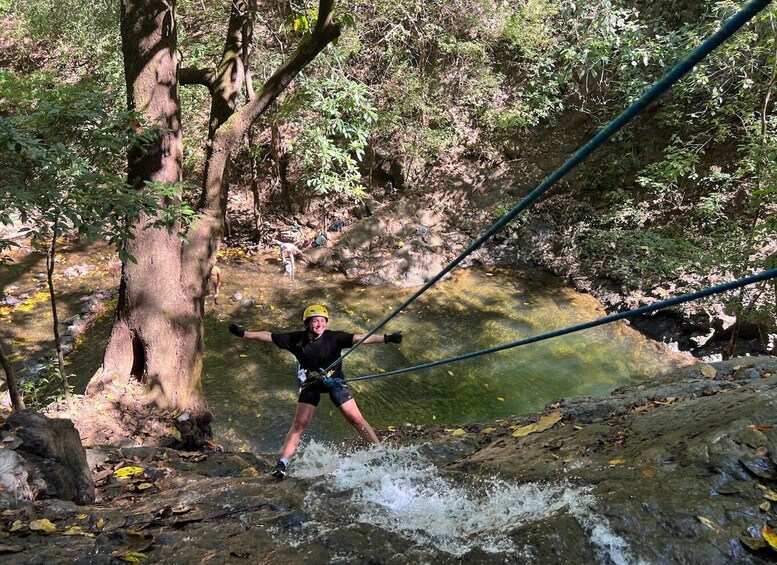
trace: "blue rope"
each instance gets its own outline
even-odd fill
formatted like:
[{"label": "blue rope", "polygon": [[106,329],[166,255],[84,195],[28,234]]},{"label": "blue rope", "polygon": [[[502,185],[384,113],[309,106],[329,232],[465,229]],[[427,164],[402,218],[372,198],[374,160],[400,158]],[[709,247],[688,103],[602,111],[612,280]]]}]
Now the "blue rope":
[{"label": "blue rope", "polygon": [[626,125],[702,60],[769,4],[772,0],[753,0],[722,24],[720,29],[708,38],[652,86],[638,99],[606,126],[541,183],[532,192],[494,224],[457,257],[363,337],[340,357],[326,368],[325,373],[343,360],[369,337],[375,333],[442,278],[493,235],[502,229],[520,213],[531,205],[543,194],[575,167],[587,158],[596,149]]},{"label": "blue rope", "polygon": [[504,350],[576,332],[638,315],[653,312],[665,308],[742,287],[762,281],[777,277],[777,269],[772,269],[760,273],[691,293],[686,294],[635,309],[613,314],[599,319],[516,341],[510,343],[449,358],[388,372],[346,379],[342,382],[347,382],[385,377],[430,368],[449,363],[457,362]]}]

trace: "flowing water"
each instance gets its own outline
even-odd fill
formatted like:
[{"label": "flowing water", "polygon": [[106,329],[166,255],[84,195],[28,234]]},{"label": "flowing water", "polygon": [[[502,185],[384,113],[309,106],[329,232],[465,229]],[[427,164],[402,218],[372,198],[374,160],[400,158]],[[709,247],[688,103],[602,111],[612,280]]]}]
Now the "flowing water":
[{"label": "flowing water", "polygon": [[[622,322],[465,361],[416,372],[350,383],[362,413],[374,427],[384,429],[408,423],[432,423],[457,424],[501,418],[538,410],[554,399],[571,396],[605,394],[623,384],[638,382],[668,369],[666,357],[657,347]],[[294,415],[296,400],[295,362],[290,354],[271,345],[237,339],[226,331],[229,320],[253,330],[293,331],[301,328],[300,317],[305,305],[319,301],[330,309],[330,328],[365,334],[416,289],[358,286],[332,276],[323,277],[302,273],[293,279],[279,275],[267,275],[268,266],[253,262],[224,267],[227,297],[237,290],[257,302],[248,309],[229,304],[207,304],[205,363],[203,385],[215,418],[214,429],[217,440],[230,449],[278,452]],[[390,322],[382,332],[404,331],[402,345],[362,345],[344,361],[346,377],[369,375],[484,349],[606,315],[597,301],[563,286],[557,279],[540,272],[514,268],[460,269],[449,280],[441,281]],[[339,441],[354,434],[328,399],[324,397],[305,437],[322,441]]]},{"label": "flowing water", "polygon": [[[349,450],[342,441],[355,435],[325,397],[290,468],[290,475],[310,482],[304,510],[311,518],[293,536],[282,527],[275,533],[284,544],[292,545],[342,532],[343,524],[369,524],[384,535],[406,540],[411,562],[448,562],[483,552],[489,562],[536,563],[538,558],[522,540],[522,530],[548,527],[560,517],[574,520],[602,563],[636,563],[627,542],[611,530],[588,486],[565,484],[514,484],[485,476],[453,480],[425,448],[384,444],[383,449]],[[237,339],[226,330],[232,320],[251,330],[293,331],[301,328],[301,312],[309,303],[324,303],[330,311],[330,328],[364,334],[416,290],[396,287],[368,287],[352,284],[337,276],[303,271],[295,278],[285,277],[277,262],[250,260],[221,266],[224,274],[221,304],[206,301],[204,389],[214,416],[214,438],[228,449],[277,454],[293,418],[297,395],[294,359],[273,345]],[[407,423],[436,423],[454,426],[472,421],[487,421],[538,410],[559,397],[606,394],[621,385],[638,382],[667,371],[673,363],[660,348],[621,322],[469,360],[421,371],[351,383],[360,409],[374,427],[384,430]],[[483,349],[605,316],[597,300],[563,286],[557,279],[537,271],[503,267],[459,270],[439,283],[390,322],[382,332],[404,331],[402,345],[363,345],[345,359],[346,377],[373,374]],[[90,376],[100,363],[101,347],[76,351],[70,358],[72,371]],[[90,333],[90,343],[106,338],[110,320],[107,316]],[[227,299],[238,292],[252,304]]]},{"label": "flowing water", "polygon": [[313,482],[305,501],[305,511],[310,514],[312,528],[286,543],[301,543],[309,539],[322,539],[342,532],[344,516],[348,517],[347,524],[364,523],[408,540],[421,562],[434,562],[433,551],[459,558],[476,549],[489,555],[488,562],[537,563],[537,557],[517,532],[533,525],[544,527],[562,514],[570,515],[587,538],[601,563],[629,564],[638,561],[630,555],[628,543],[611,529],[607,519],[599,510],[589,488],[567,484],[513,484],[494,478],[480,478],[464,485],[442,475],[430,456],[417,447],[396,447],[388,445],[380,450],[364,450],[347,454],[312,440],[292,467],[292,476]]}]

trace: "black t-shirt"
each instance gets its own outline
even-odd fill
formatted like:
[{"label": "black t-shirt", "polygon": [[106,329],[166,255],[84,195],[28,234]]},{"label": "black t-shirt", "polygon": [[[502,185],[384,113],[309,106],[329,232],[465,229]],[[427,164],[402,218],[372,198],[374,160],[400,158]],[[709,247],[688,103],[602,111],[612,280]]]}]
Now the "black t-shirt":
[{"label": "black t-shirt", "polygon": [[[290,351],[297,359],[302,369],[314,371],[324,369],[339,358],[343,349],[350,348],[353,344],[354,334],[340,331],[325,330],[321,337],[315,340],[310,340],[307,331],[301,331],[286,333],[272,333],[272,340],[280,348]],[[333,376],[343,378],[342,363],[333,368],[334,372]]]}]

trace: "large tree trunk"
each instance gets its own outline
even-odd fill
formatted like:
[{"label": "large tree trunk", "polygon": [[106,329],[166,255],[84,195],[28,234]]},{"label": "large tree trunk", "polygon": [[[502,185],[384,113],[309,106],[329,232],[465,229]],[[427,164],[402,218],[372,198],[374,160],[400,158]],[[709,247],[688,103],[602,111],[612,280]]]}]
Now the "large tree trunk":
[{"label": "large tree trunk", "polygon": [[[247,40],[251,33],[249,14],[254,2],[234,1],[222,60],[216,70],[181,69],[180,82],[206,85],[213,97],[206,162],[198,218],[187,231],[187,244],[183,244],[175,231],[144,227],[154,219],[147,218],[134,228],[135,237],[128,249],[137,262],[124,262],[117,313],[101,369],[90,383],[86,394],[97,395],[110,383],[121,387],[136,378],[147,385],[149,403],[165,410],[189,412],[185,440],[191,447],[209,437],[211,416],[200,385],[204,350],[203,319],[206,279],[214,263],[223,228],[228,184],[226,177],[229,160],[250,127],[307,64],[339,34],[339,27],[331,22],[332,0],[320,1],[319,19],[313,34],[303,40],[291,58],[278,69],[255,98],[239,110],[235,110],[246,72]],[[129,153],[129,182],[140,191],[147,182],[176,182],[181,180],[181,128],[178,90],[179,63],[176,39],[175,0],[122,0],[121,28],[129,107],[144,113],[149,122],[161,128],[151,149]]]},{"label": "large tree trunk", "polygon": [[[146,227],[154,218],[144,218],[135,228],[128,250],[135,260],[123,263],[117,312],[101,370],[88,387],[87,394],[98,394],[110,381],[120,387],[133,378],[146,383],[149,393],[149,402],[163,410],[189,411],[206,434],[211,417],[199,381],[204,346],[202,326],[202,284],[192,285],[182,259],[182,243],[175,230]],[[130,184],[138,190],[144,190],[147,182],[175,183],[181,181],[182,141],[178,85],[179,62],[174,0],[122,0],[121,31],[129,108],[143,113],[146,126],[160,128],[154,141],[148,148],[130,150],[128,176]]]}]

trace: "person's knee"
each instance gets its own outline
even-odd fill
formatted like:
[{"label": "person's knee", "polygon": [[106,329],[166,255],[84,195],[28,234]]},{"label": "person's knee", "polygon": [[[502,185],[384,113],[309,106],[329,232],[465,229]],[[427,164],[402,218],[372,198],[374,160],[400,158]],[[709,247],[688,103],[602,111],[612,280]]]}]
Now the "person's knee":
[{"label": "person's knee", "polygon": [[366,426],[367,422],[361,414],[345,414],[345,418],[347,422],[353,426],[358,428],[362,428]]}]

